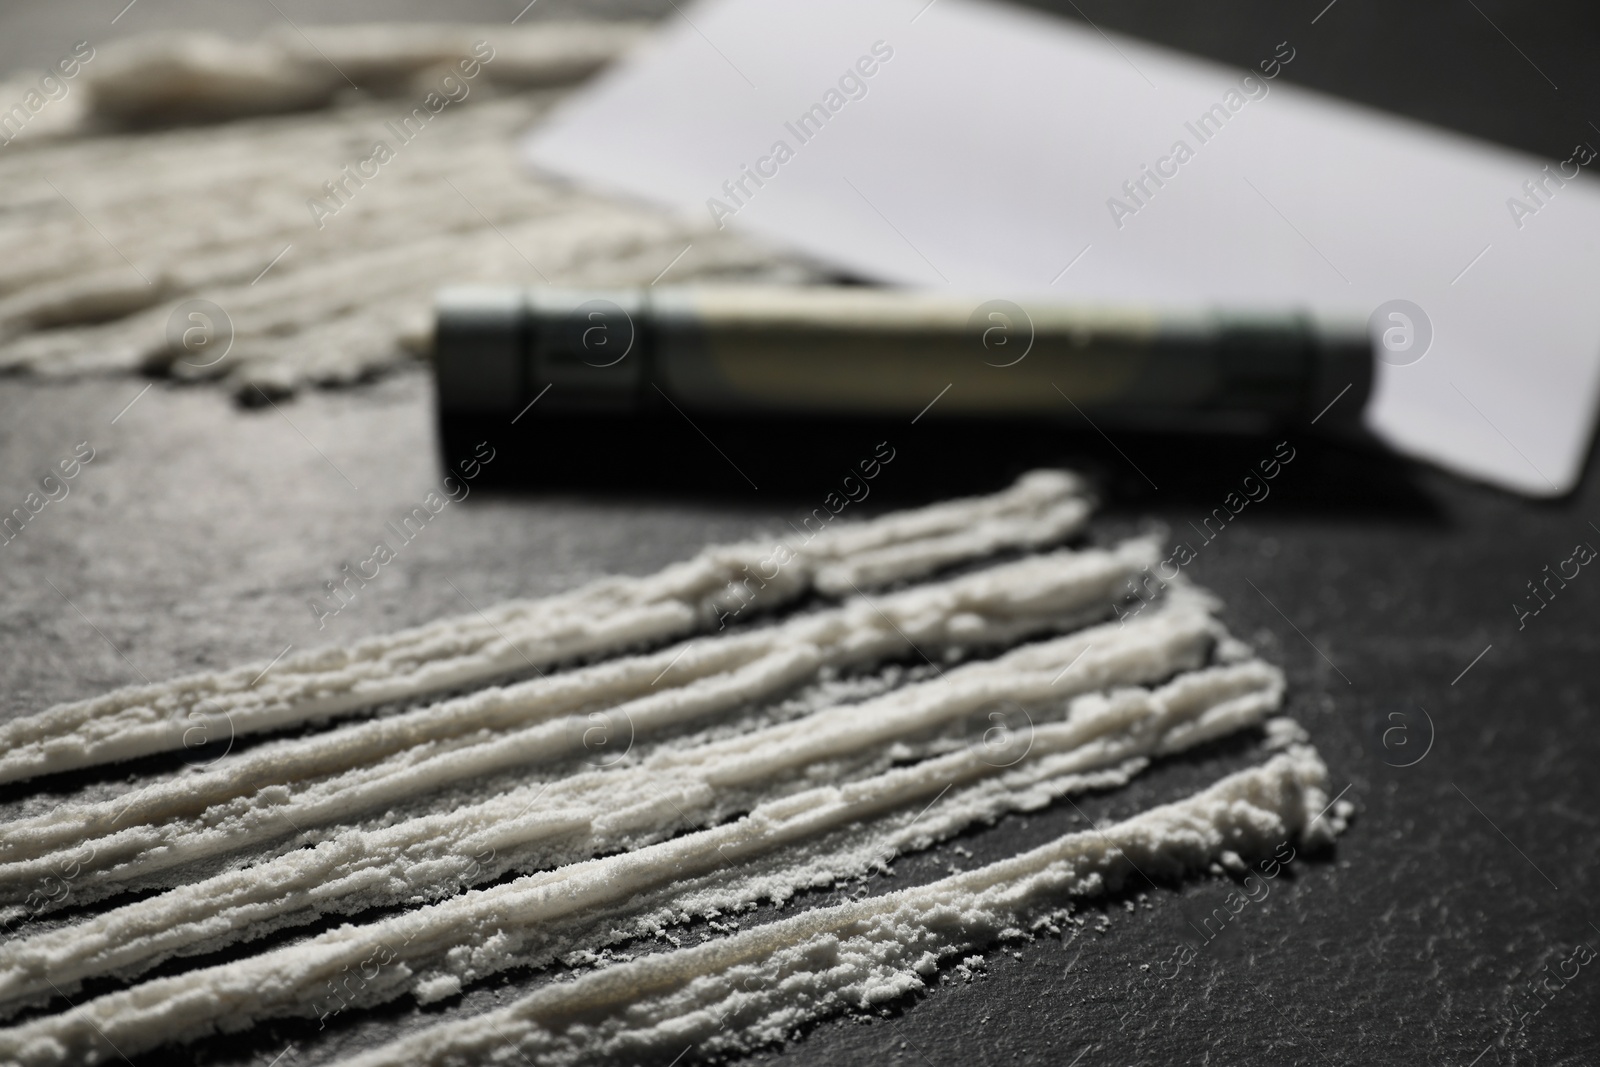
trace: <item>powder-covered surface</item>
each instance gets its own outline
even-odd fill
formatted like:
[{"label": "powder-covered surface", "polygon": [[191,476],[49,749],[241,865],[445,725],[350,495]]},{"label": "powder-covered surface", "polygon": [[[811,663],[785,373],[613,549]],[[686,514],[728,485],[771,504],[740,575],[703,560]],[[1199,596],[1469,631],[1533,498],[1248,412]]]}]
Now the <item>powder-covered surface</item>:
[{"label": "powder-covered surface", "polygon": [[[217,379],[252,404],[311,383],[350,383],[415,360],[426,350],[432,294],[442,279],[611,286],[677,281],[724,275],[794,281],[816,280],[817,272],[696,220],[679,220],[529,176],[514,161],[515,141],[561,96],[561,87],[579,81],[641,36],[638,25],[545,23],[510,26],[313,28],[307,38],[285,27],[246,43],[200,34],[172,34],[105,45],[81,68],[79,90],[42,109],[0,157],[0,368],[53,376],[146,370],[188,379]],[[192,297],[220,306],[228,321],[210,347],[184,348],[180,338],[195,322],[176,311]],[[424,115],[402,139],[392,129],[419,107]],[[20,82],[3,86],[7,106],[34,87]],[[449,67],[464,58],[479,64],[470,79]],[[390,158],[370,163],[381,140]],[[337,199],[324,186],[343,183]]]}]

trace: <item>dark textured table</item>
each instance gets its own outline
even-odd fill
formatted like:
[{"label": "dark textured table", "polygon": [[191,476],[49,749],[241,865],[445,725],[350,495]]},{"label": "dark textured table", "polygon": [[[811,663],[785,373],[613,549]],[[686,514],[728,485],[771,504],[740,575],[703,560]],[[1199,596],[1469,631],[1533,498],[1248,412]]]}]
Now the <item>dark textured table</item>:
[{"label": "dark textured table", "polygon": [[[987,969],[871,1019],[829,1020],[777,1055],[794,1063],[1309,1064],[1600,1064],[1600,970],[1591,965],[1537,999],[1528,983],[1557,973],[1581,942],[1600,948],[1596,702],[1600,576],[1585,568],[1521,626],[1512,606],[1584,541],[1600,546],[1600,485],[1593,470],[1568,500],[1534,504],[1362,449],[1288,435],[1297,452],[1272,489],[1207,544],[1189,533],[1283,437],[1218,441],[1116,435],[1125,457],[1092,432],[1010,439],[948,430],[932,421],[838,430],[828,449],[891,440],[899,455],[868,508],[932,499],[941,491],[998,486],[1031,464],[1074,464],[1101,479],[1108,504],[1093,533],[1103,539],[1157,519],[1198,551],[1187,573],[1225,599],[1224,621],[1290,674],[1288,712],[1308,728],[1358,817],[1333,854],[1302,859],[1187,965],[1172,962],[1188,923],[1218,907],[1233,885],[1221,878],[1132,892],[1089,910],[1104,923],[987,953]],[[710,448],[684,473],[689,489],[481,490],[443,515],[320,631],[307,602],[440,478],[429,381],[415,372],[349,392],[305,395],[280,409],[239,410],[214,391],[123,378],[62,385],[0,380],[0,510],[18,505],[39,474],[87,440],[95,459],[0,555],[0,715],[15,715],[126,684],[357,638],[512,597],[566,589],[608,572],[646,573],[709,542],[769,529],[816,506],[803,479],[769,479],[745,455],[758,491],[736,482]],[[1312,24],[1323,4],[1228,3],[1183,8],[1151,2],[1086,13],[1098,23],[1245,64],[1286,38],[1299,52],[1286,77],[1558,158],[1592,129],[1594,12],[1567,3],[1522,10],[1484,0],[1391,7],[1341,0]],[[408,1001],[317,1033],[316,1023],[262,1026],[247,1036],[139,1058],[140,1065],[175,1062],[311,1063],[429,1021]],[[985,862],[1084,826],[1082,814],[1065,805],[965,835],[958,843],[897,861],[888,889]],[[1079,802],[1096,822],[1182,795],[1254,757],[1248,738],[1167,762],[1125,789]],[[0,19],[25,21],[46,54],[92,11],[19,4]],[[468,992],[467,1006],[503,1001],[540,978],[512,975]],[[38,788],[5,791],[5,805],[48,801]],[[172,13],[146,0],[152,19],[168,25]]]}]

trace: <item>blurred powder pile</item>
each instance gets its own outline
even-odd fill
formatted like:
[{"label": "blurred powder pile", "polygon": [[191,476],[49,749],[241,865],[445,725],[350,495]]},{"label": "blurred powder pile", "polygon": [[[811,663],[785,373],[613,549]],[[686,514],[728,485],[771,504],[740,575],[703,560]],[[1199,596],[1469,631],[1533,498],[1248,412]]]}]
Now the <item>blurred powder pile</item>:
[{"label": "blurred powder pile", "polygon": [[769,281],[814,280],[813,269],[709,227],[530,175],[516,161],[516,140],[570,89],[646,34],[639,24],[593,22],[504,27],[372,25],[287,30],[244,43],[204,34],[161,34],[105,46],[79,45],[42,79],[32,72],[0,86],[0,278],[0,370],[58,377],[98,373],[141,373],[221,381],[247,404],[313,384],[349,384],[418,360],[426,354],[432,293],[442,284],[477,281],[612,286],[735,275]]}]

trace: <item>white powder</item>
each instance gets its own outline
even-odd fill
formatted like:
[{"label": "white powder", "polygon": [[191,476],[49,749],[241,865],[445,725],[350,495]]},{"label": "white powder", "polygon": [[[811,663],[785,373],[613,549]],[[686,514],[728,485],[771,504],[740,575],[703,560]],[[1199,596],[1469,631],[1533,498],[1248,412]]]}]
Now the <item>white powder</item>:
[{"label": "white powder", "polygon": [[805,1022],[851,1009],[866,1009],[927,988],[940,963],[1025,925],[1030,917],[1070,897],[1115,892],[1139,871],[1152,877],[1170,877],[1205,868],[1225,851],[1257,856],[1285,839],[1298,837],[1311,847],[1330,842],[1343,822],[1310,819],[1326,802],[1326,769],[1312,749],[1297,745],[1263,766],[1229,776],[1199,794],[1100,829],[1067,835],[1030,852],[921,887],[805,913],[696,947],[647,956],[540,990],[505,1008],[439,1026],[343,1062],[350,1067],[406,1067],[474,1063],[514,1053],[540,1064],[577,1064],[656,1056],[693,1045],[705,1053],[732,1052],[784,1040]]},{"label": "white powder", "polygon": [[[587,718],[559,713],[583,706],[552,679],[525,683],[514,691],[463,698],[395,720],[379,721],[251,753],[203,776],[183,776],[110,802],[60,806],[51,813],[10,823],[0,869],[0,886],[25,891],[73,855],[78,870],[75,899],[91,899],[111,887],[211,855],[283,838],[286,833],[352,819],[447,785],[581,753]],[[612,704],[621,694],[615,684],[578,690],[586,701],[605,700],[610,722],[626,724],[626,738],[638,739],[774,695],[828,667],[965,644],[995,644],[1104,610],[1117,594],[1116,586],[1156,555],[1152,543],[1134,540],[1116,549],[1038,557],[802,618],[755,634],[701,642],[705,654],[689,661],[690,681],[680,686],[649,686],[643,678],[664,676],[672,649],[650,658],[645,671],[621,661],[644,694]],[[1058,690],[1063,695],[1108,680],[1139,681],[1202,657],[1217,628],[1191,596],[1141,625],[1073,637],[1064,646],[1071,656],[1100,643]],[[459,724],[457,715],[480,727],[448,746],[413,737],[413,746],[352,770],[316,778],[313,772],[351,764],[353,754],[382,755],[372,735],[400,750],[407,725]],[[485,707],[506,724],[508,706],[531,725],[495,734],[483,729]],[[568,680],[613,682],[614,672],[594,668],[565,676]],[[724,643],[765,654],[738,658],[721,654]]]},{"label": "white powder", "polygon": [[[690,824],[715,824],[729,793],[759,802],[749,819],[760,826],[768,808],[809,812],[802,836],[821,833],[875,811],[873,797],[890,796],[896,803],[1029,760],[1026,776],[1006,779],[1009,792],[1037,784],[1030,775],[1073,775],[1171,752],[1259,721],[1282,698],[1279,672],[1257,661],[1183,675],[1156,693],[1137,690],[1079,698],[1064,724],[1041,719],[1074,694],[1164,676],[1199,663],[1214,636],[1214,624],[1193,607],[1179,604],[1124,628],[1104,627],[1023,649],[857,705],[825,709],[800,719],[694,747],[661,751],[630,768],[581,774],[514,791],[474,806],[336,838],[117,909],[73,927],[0,947],[0,1002],[68,989],[67,983],[98,973],[133,974],[173,955],[206,950],[320,916],[417,899],[429,885],[455,885],[470,872],[480,881],[498,877],[528,846],[564,842],[566,862],[625,846],[638,847]],[[859,759],[927,734],[998,699],[1034,707],[1042,722],[1001,744],[972,746],[854,784],[810,790],[797,772],[852,756]],[[772,846],[784,833],[773,829],[752,847],[738,823],[670,843],[671,871],[683,878],[695,862],[676,853],[688,848],[720,865]],[[160,851],[178,852],[218,831],[193,827]],[[602,862],[613,866],[637,863],[638,852]],[[789,799],[758,801],[800,789]],[[1074,664],[1074,677],[1059,676],[1067,664]]]},{"label": "white powder", "polygon": [[746,598],[756,608],[777,607],[812,591],[835,597],[927,575],[940,568],[1006,550],[1054,545],[1082,528],[1091,508],[1079,479],[1058,472],[1033,472],[1004,492],[827,528],[791,550],[794,558],[762,584],[750,576],[764,561],[770,574],[775,540],[711,546],[694,558],[643,578],[609,578],[562,595],[507,604],[357,644],[349,649],[331,648],[286,658],[261,678],[262,664],[131,687],[0,724],[0,783],[183,748],[185,735],[199,720],[216,724],[209,736],[255,733],[451,688],[482,684],[513,671],[669,640],[716,627],[731,597]]},{"label": "white powder", "polygon": [[485,53],[478,43],[493,41],[492,58],[470,78],[456,77],[470,88],[483,86],[520,87],[569,84],[587,76],[646,35],[648,25],[600,22],[566,23],[546,22],[518,25],[371,25],[275,27],[254,41],[242,42],[204,32],[150,34],[111,44],[96,65],[86,69],[92,115],[148,124],[181,120],[212,120],[329,105],[353,81],[362,86],[390,88],[414,83],[419,90],[434,89],[445,70],[467,57]]},{"label": "white powder", "polygon": [[[83,70],[84,87],[43,111],[20,141],[0,153],[0,180],[12,209],[0,215],[0,368],[50,375],[163,370],[181,378],[220,379],[252,401],[314,383],[346,383],[416,362],[439,279],[605,286],[646,285],[672,263],[671,282],[732,274],[775,281],[820,280],[819,273],[700,220],[683,220],[530,175],[516,161],[515,143],[561,93],[521,89],[581,78],[640,35],[633,25],[306,28],[321,49],[364,87],[383,89],[384,99],[354,95],[332,65],[288,28],[251,43],[188,35],[106,46]],[[224,308],[235,333],[226,358],[192,355],[170,344],[166,323],[176,304],[199,295]],[[479,39],[496,49],[462,100],[443,109],[406,143],[389,131],[440,85],[439,60],[466,56]],[[279,116],[126,134],[98,131],[96,117],[130,117],[145,122],[323,104],[328,107]],[[397,157],[360,185],[342,178],[349,193],[333,218],[314,215],[308,204],[382,138]],[[29,144],[48,125],[67,138]]]},{"label": "white powder", "polygon": [[[378,922],[342,928],[301,943],[233,963],[146,983],[15,1030],[20,1047],[43,1035],[80,1055],[95,1047],[102,1033],[126,1053],[276,1016],[315,1013],[325,983],[380,957],[385,966],[362,985],[356,1002],[373,1003],[410,990],[425,1000],[439,990],[516,965],[544,961],[578,946],[559,937],[563,925],[589,926],[604,909],[630,905],[640,894],[714,871],[907,805],[922,806],[951,786],[963,787],[927,825],[917,825],[924,842],[1022,805],[1029,790],[1070,789],[1079,774],[1112,769],[1125,781],[1128,761],[1184,746],[1258,721],[1281,699],[1281,676],[1265,664],[1247,664],[1186,675],[1158,691],[1132,690],[1078,699],[1064,721],[1036,728],[1025,764],[1007,776],[981,745],[841,786],[823,786],[758,806],[744,819],[620,854],[535,874]],[[25,961],[32,980],[5,971],[6,991],[40,991],[86,970],[74,953],[89,946],[114,965],[138,952],[127,945],[131,931],[112,922],[36,940],[5,956]],[[502,838],[528,832],[529,820],[516,828],[496,827],[490,833]],[[772,879],[745,884],[773,894]],[[832,856],[835,876],[854,867]],[[695,790],[680,781],[676,791],[687,800]],[[212,913],[213,929],[231,916]],[[971,787],[983,778],[997,779],[986,788]],[[306,894],[317,882],[309,879],[298,891]],[[937,680],[918,688],[944,688]]]},{"label": "white powder", "polygon": [[[555,663],[584,653],[613,659],[231,756],[207,773],[156,780],[111,803],[64,805],[53,815],[10,822],[0,854],[0,887],[19,892],[71,861],[75,903],[131,886],[165,891],[0,946],[0,1015],[76,992],[92,978],[134,984],[0,1032],[0,1060],[31,1065],[92,1063],[271,1020],[356,1009],[407,995],[431,1003],[514,966],[605,964],[483,1017],[451,1021],[357,1063],[471,1063],[494,1055],[568,1064],[674,1054],[693,1042],[712,1055],[780,1041],[809,1020],[925,990],[945,962],[981,968],[979,949],[1051,919],[1071,897],[1117,890],[1135,868],[1160,877],[1240,864],[1288,837],[1314,848],[1342,831],[1348,805],[1326,807],[1325,770],[1298,725],[1276,718],[1285,683],[1211,616],[1217,602],[1181,581],[1136,616],[1096,623],[1158,551],[1144,538],[1108,548],[1035,555],[634,656],[615,653],[711,627],[736,581],[771,549],[758,542],[718,547],[650,577],[612,579],[563,596],[496,608],[493,621],[455,619],[293,664],[258,695],[236,671],[123,692],[35,717],[17,778],[54,746],[100,744],[97,760],[150,742],[151,705],[192,707],[198,693],[228,703],[251,725],[308,718],[320,700],[395,699],[493,679],[515,650]],[[1190,798],[922,888],[826,907],[740,933],[741,911],[856,878],[971,827],[1091,789],[1117,789],[1157,759],[1253,726],[1264,726],[1271,760]],[[812,591],[837,598],[1012,549],[1045,546],[1080,528],[1090,505],[1073,477],[1035,473],[1007,492],[827,530],[751,598],[768,609]],[[411,909],[212,966],[140,981],[153,966],[328,917],[399,905]],[[636,747],[614,766],[585,767],[579,729],[596,707],[627,723]],[[623,942],[660,937],[698,917],[721,935],[714,942],[633,959],[611,955]],[[846,682],[830,675],[920,653],[945,662]],[[958,650],[987,647],[998,655],[956,665]],[[230,853],[253,863],[207,875]]]}]

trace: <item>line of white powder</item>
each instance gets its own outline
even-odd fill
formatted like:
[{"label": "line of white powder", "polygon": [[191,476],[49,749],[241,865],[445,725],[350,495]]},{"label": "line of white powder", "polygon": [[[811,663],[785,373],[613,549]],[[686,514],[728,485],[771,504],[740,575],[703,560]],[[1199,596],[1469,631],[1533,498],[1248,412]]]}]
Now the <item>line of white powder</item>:
[{"label": "line of white powder", "polygon": [[1311,821],[1326,802],[1326,769],[1312,748],[1296,746],[1263,766],[1231,775],[1201,793],[1098,830],[1071,834],[1019,856],[894,894],[812,911],[700,946],[645,957],[540,990],[505,1008],[432,1028],[342,1062],[345,1067],[436,1067],[474,1063],[511,1054],[542,1064],[561,1065],[659,1057],[694,1045],[709,1055],[745,1050],[784,1040],[809,1021],[850,1010],[866,1009],[927,989],[942,960],[1006,936],[1019,936],[1029,917],[1070,897],[1113,893],[1133,877],[1175,878],[1233,854],[1251,857],[1294,837],[1312,848],[1329,843],[1344,825],[1338,814]]},{"label": "line of white powder", "polygon": [[[747,907],[764,898],[780,902],[804,887],[833,883],[865,873],[898,853],[917,849],[1008,812],[1032,810],[1070,793],[1124,785],[1156,755],[1169,754],[1257,723],[1281,702],[1281,675],[1261,663],[1188,674],[1158,691],[1127,690],[1075,700],[1066,721],[1043,724],[1007,746],[973,741],[961,750],[862,780],[826,785],[756,805],[745,819],[612,858],[520,880],[487,916],[474,916],[472,930],[430,943],[414,940],[396,955],[409,976],[397,968],[392,992],[376,981],[359,996],[383,1000],[408,990],[423,1002],[455,994],[466,984],[514,966],[540,965],[580,948],[585,954],[625,938],[650,936],[695,914],[710,917]],[[477,946],[471,954],[452,950],[460,942]],[[1016,758],[1012,770],[997,766]]]},{"label": "line of white powder", "polygon": [[[920,975],[929,976],[940,954],[998,936],[1033,909],[1070,895],[1113,892],[1134,872],[1167,879],[1233,854],[1250,857],[1294,836],[1313,846],[1332,840],[1340,816],[1307,823],[1326,802],[1324,768],[1312,749],[1297,746],[1260,767],[1230,776],[1200,794],[1097,831],[1073,834],[1012,859],[889,896],[809,912],[707,945],[650,956],[538,992],[507,1009],[440,1027],[357,1062],[396,1063],[402,1047],[408,1063],[445,1063],[492,1053],[496,1029],[541,1063],[646,1053],[650,1038],[708,1042],[708,1050],[773,1041],[812,1011],[868,1006],[923,986],[904,964],[921,962]],[[106,1055],[107,1042],[128,1054],[289,1012],[304,1012],[312,984],[334,979],[385,947],[391,959],[362,992],[364,1000],[390,995],[413,977],[408,966],[392,957],[430,935],[438,914],[495,893],[503,897],[521,888],[512,883],[362,928],[346,927],[308,942],[234,964],[153,982],[87,1002],[67,1012],[0,1032],[0,1052],[27,1067],[79,1062]],[[741,1011],[743,1025],[734,1034],[716,1033],[716,1008],[727,1009],[733,979],[746,998],[761,988],[780,1027]],[[490,930],[547,910],[574,887],[535,886],[518,908],[509,902],[480,916]],[[866,951],[866,959],[841,959],[841,946]],[[501,947],[491,940],[478,951],[488,957]],[[829,947],[804,965],[821,938]],[[436,947],[447,950],[459,941],[443,938]],[[672,848],[672,841],[644,853]]]},{"label": "line of white powder", "polygon": [[[0,1002],[30,996],[97,973],[132,974],[176,954],[207,950],[326,915],[415,900],[429,885],[454,886],[469,878],[487,882],[516,867],[529,848],[563,841],[565,861],[661,839],[684,826],[713,824],[728,807],[727,796],[759,802],[807,785],[806,767],[829,766],[829,781],[841,779],[829,761],[866,757],[940,729],[996,701],[1047,709],[1078,693],[1157,679],[1202,662],[1215,629],[1202,612],[1169,609],[1118,631],[1102,628],[1018,650],[990,663],[974,664],[855,706],[838,707],[722,741],[658,752],[635,767],[578,775],[524,788],[454,812],[433,814],[377,830],[348,832],[330,841],[119,908],[74,927],[0,947]],[[924,786],[983,770],[969,765],[979,757],[994,771],[1024,758],[1098,741],[1102,764],[1180,748],[1254,722],[1279,702],[1283,680],[1275,669],[1258,662],[1184,675],[1156,694],[1136,697],[1113,713],[1092,700],[1074,708],[1071,727],[1011,725],[1018,743],[1006,750],[922,763],[914,774]],[[1074,664],[1071,678],[1059,678],[1062,664]],[[1213,714],[1201,708],[1218,702],[1227,706]]]},{"label": "line of white powder", "polygon": [[[78,882],[79,894],[224,850],[234,850],[406,801],[428,791],[509,768],[521,769],[576,754],[589,723],[581,712],[603,706],[621,744],[763,700],[834,667],[866,665],[896,655],[942,653],[957,646],[998,645],[1052,629],[1069,628],[1103,613],[1126,580],[1155,557],[1154,543],[1138,539],[1112,549],[1034,557],[950,580],[869,599],[755,631],[474,694],[410,712],[252,751],[201,775],[181,775],[109,801],[61,805],[52,812],[10,823],[0,853],[0,885],[26,888],[61,865],[63,848],[79,858],[90,843],[95,855],[74,869],[100,872]],[[1102,657],[1163,621],[1193,646],[1208,641],[1214,629],[1196,595],[1186,590],[1179,602],[1194,605],[1176,624],[1157,614],[1101,648]],[[1094,676],[1087,665],[1078,678]]]},{"label": "line of white powder", "polygon": [[206,32],[154,33],[107,45],[105,57],[86,69],[91,108],[96,115],[146,124],[186,120],[202,105],[204,117],[216,119],[327,105],[353,81],[365,88],[392,88],[420,75],[429,90],[481,42],[492,42],[494,56],[473,78],[516,87],[566,84],[588,76],[645,35],[647,24],[597,21],[525,23],[518,26],[455,24],[433,25],[375,24],[338,26],[278,27],[247,43]]},{"label": "line of white powder", "polygon": [[[406,112],[399,100],[300,115],[291,119],[97,138],[6,153],[0,171],[30,209],[0,219],[0,250],[36,249],[37,271],[20,270],[10,256],[0,268],[0,341],[31,331],[88,323],[170,302],[179,291],[224,294],[224,305],[248,336],[273,324],[256,322],[262,286],[249,286],[273,250],[294,242],[297,254],[267,282],[271,288],[314,263],[334,264],[382,247],[402,261],[412,250],[454,229],[453,249],[465,252],[478,245],[475,233],[544,217],[554,201],[576,207],[597,239],[626,215],[596,199],[516,180],[508,146],[550,96],[485,102],[486,90],[474,93],[404,151],[405,165],[339,210],[337,242],[313,228],[303,196],[262,195],[262,190],[320,192],[310,174],[336,176],[353,143],[366,139]],[[63,172],[76,176],[63,190],[92,218],[114,220],[113,236],[139,266],[139,274],[88,240],[80,221],[40,177]],[[110,55],[85,70],[105,93],[129,104],[144,89],[127,84]],[[301,324],[336,317],[337,306],[325,290],[295,311],[279,305],[278,320]],[[402,231],[374,225],[371,212],[413,204],[429,189],[433,210],[406,212],[414,221]],[[184,225],[183,206],[219,200],[249,211],[214,211],[217,225]],[[483,187],[470,182],[471,203],[452,193],[442,177],[499,172],[508,180]],[[635,210],[635,235],[650,241],[652,234]],[[129,330],[114,324],[102,333],[128,337]],[[365,290],[370,280],[352,277],[349,284]],[[318,56],[317,71],[338,75]],[[483,72],[513,69],[492,61]],[[511,203],[519,192],[526,194],[519,209]],[[114,169],[116,179],[91,180]],[[463,169],[446,169],[454,156]]]},{"label": "line of white powder", "polygon": [[[203,131],[174,131],[128,141],[85,142],[57,161],[0,160],[0,173],[40,196],[31,210],[0,219],[0,250],[17,256],[43,241],[56,243],[37,248],[37,272],[0,262],[0,339],[31,328],[62,326],[120,299],[147,301],[128,305],[129,312],[162,302],[162,294],[122,294],[130,273],[97,269],[101,254],[79,240],[70,213],[37,177],[65,164],[103,168],[146,147],[138,181],[97,186],[73,199],[96,218],[139,212],[137,233],[118,233],[136,242],[142,271],[160,288],[224,291],[228,312],[247,321],[252,330],[289,327],[337,311],[341,296],[314,290],[306,270],[361,261],[384,267],[377,253],[411,263],[423,248],[439,255],[436,239],[455,233],[457,250],[472,250],[459,234],[476,227],[571,226],[574,210],[596,238],[604,241],[626,216],[592,197],[514,182],[468,187],[472,199],[438,197],[446,178],[499,169],[507,142],[528,125],[530,104],[522,99],[486,103],[433,131],[403,172],[339,210],[337,242],[309,238],[304,203],[290,198],[264,198],[256,211],[223,217],[203,230],[183,226],[183,205],[205,197],[217,181],[248,189],[300,184],[308,168],[325,168],[394,110],[391,104],[336,112],[296,125],[235,126]],[[260,248],[282,247],[285,242],[298,243],[294,259],[252,286],[261,269]],[[415,218],[398,245],[392,226],[381,227],[382,215],[397,209]],[[683,232],[663,224],[635,237],[661,238]],[[391,287],[410,278],[387,270],[377,280]],[[367,278],[350,279],[364,297],[377,290]]]},{"label": "line of white powder", "polygon": [[753,541],[707,548],[694,558],[643,578],[609,578],[559,596],[505,604],[478,615],[455,618],[361,643],[288,657],[261,676],[261,665],[124,689],[0,724],[0,783],[182,749],[186,732],[205,721],[210,737],[256,733],[452,688],[481,684],[513,671],[675,639],[717,626],[722,615],[746,604],[754,610],[776,607],[813,591],[833,597],[927,575],[942,567],[1006,550],[1055,544],[1080,530],[1091,508],[1077,477],[1042,470],[1025,476],[1005,492],[890,515],[862,523],[826,527],[802,544],[784,546],[794,558],[779,567],[774,561],[775,541]]},{"label": "line of white powder", "polygon": [[[527,22],[520,25],[382,24],[274,28],[247,42],[207,32],[157,32],[102,44],[79,76],[81,86],[10,134],[8,145],[33,146],[42,139],[84,135],[96,119],[130,122],[143,127],[198,119],[213,120],[326,106],[347,89],[346,76],[367,89],[404,92],[409,81],[419,98],[484,40],[493,44],[493,59],[468,81],[469,95],[475,81],[481,98],[488,83],[507,88],[565,85],[587,77],[647,34],[649,24],[617,21]],[[21,77],[0,84],[4,99],[16,100],[37,89],[36,78]]]},{"label": "line of white powder", "polygon": [[[998,659],[952,670],[937,682],[908,687],[860,705],[834,708],[712,744],[664,750],[633,766],[530,785],[453,812],[426,815],[366,833],[348,832],[310,851],[294,850],[281,858],[176,891],[180,898],[210,902],[219,892],[245,893],[264,919],[296,914],[307,905],[297,900],[275,900],[269,885],[288,891],[314,885],[318,912],[346,910],[384,890],[397,901],[424,897],[428,878],[449,886],[486,850],[503,851],[496,863],[481,865],[480,877],[493,877],[514,867],[519,856],[512,850],[575,837],[565,860],[656,839],[679,826],[679,818],[713,822],[727,806],[718,800],[734,790],[763,788],[810,764],[847,760],[904,738],[913,738],[996,702],[1050,701],[1108,686],[1152,682],[1203,663],[1221,629],[1195,597],[1180,595],[1162,612],[1150,611],[1125,627],[1100,627],[1016,650]],[[293,827],[349,819],[353,812],[404,801],[444,770],[458,777],[478,778],[499,768],[518,766],[553,748],[569,749],[579,730],[553,723],[449,754],[344,789],[284,800],[273,790],[241,814],[225,808],[200,819],[123,831],[99,842],[90,857],[81,846],[4,868],[22,888],[69,864],[79,866],[73,900],[91,900],[128,881],[273,836]],[[631,716],[642,733],[655,721],[678,721],[683,704],[668,698],[646,698]],[[119,866],[90,871],[91,863],[119,861]]]},{"label": "line of white powder", "polygon": [[1296,836],[1311,848],[1328,843],[1343,825],[1338,815],[1310,822],[1326,800],[1326,767],[1310,747],[1296,747],[1263,766],[1234,774],[1193,796],[1091,832],[1074,833],[1016,857],[897,893],[810,912],[699,946],[642,958],[540,990],[505,1008],[436,1027],[343,1062],[345,1067],[429,1067],[479,1062],[512,1054],[540,1064],[565,1065],[665,1057],[694,1045],[709,1055],[781,1042],[806,1022],[853,1009],[868,1009],[926,989],[942,960],[1007,936],[1018,936],[1028,917],[1068,897],[1112,893],[1132,877],[1177,877],[1233,853],[1251,857]]},{"label": "line of white powder", "polygon": [[[151,250],[157,265],[140,268],[153,281],[147,286],[124,265],[38,282],[0,300],[0,366],[66,376],[100,368],[160,370],[188,380],[227,378],[244,387],[272,361],[294,372],[285,382],[262,381],[270,393],[307,381],[348,384],[359,368],[388,369],[410,361],[431,326],[426,312],[440,276],[476,282],[526,278],[530,268],[516,248],[533,248],[542,273],[570,285],[613,286],[647,283],[687,242],[695,245],[693,265],[702,274],[742,273],[761,281],[759,253],[727,236],[705,236],[679,223],[653,219],[641,211],[570,193],[561,207],[530,197],[496,223],[477,180],[457,192],[441,178],[407,170],[397,182],[356,203],[382,211],[390,221],[415,198],[419,214],[438,217],[396,245],[379,235],[393,226],[361,213],[329,224],[343,236],[363,226],[372,236],[338,244],[319,254],[299,219],[286,220],[283,232],[185,256],[180,248]],[[235,340],[225,361],[195,361],[166,337],[166,323],[181,294],[199,290],[227,311]],[[281,248],[294,243],[294,254],[259,281],[264,248]],[[141,247],[159,242],[155,233],[135,238]],[[342,357],[331,349],[352,342],[358,347]],[[520,114],[491,103],[478,110]],[[362,323],[373,327],[369,337],[354,332]],[[53,325],[88,317],[86,325]],[[301,170],[328,164],[308,161]],[[459,164],[471,167],[471,152]]]},{"label": "line of white powder", "polygon": [[[552,927],[590,920],[593,913],[692,876],[750,859],[855,823],[1000,773],[990,751],[979,745],[840,787],[829,785],[759,805],[739,821],[625,853],[527,877],[366,926],[348,926],[305,942],[234,963],[144,984],[12,1031],[18,1046],[60,1044],[70,1055],[86,1053],[103,1035],[126,1053],[248,1022],[313,1010],[321,985],[387,948],[386,973],[365,984],[359,1002],[376,1003],[412,988],[424,997],[514,965],[548,962]],[[1048,764],[1047,776],[1077,775],[1184,747],[1259,721],[1282,697],[1282,675],[1263,664],[1251,663],[1187,675],[1158,691],[1134,690],[1076,701],[1065,722],[1046,724],[1033,731],[1025,760]],[[428,961],[448,961],[445,974],[413,982],[413,970]],[[984,803],[966,805],[965,819],[997,813],[992,791]],[[543,956],[531,958],[524,943],[531,937],[545,942]],[[51,970],[49,980],[39,971],[33,985],[57,983],[69,975]],[[463,943],[481,946],[470,955],[451,951]],[[1037,785],[1040,774],[1017,774]],[[0,1051],[12,1036],[0,1031]]]}]

